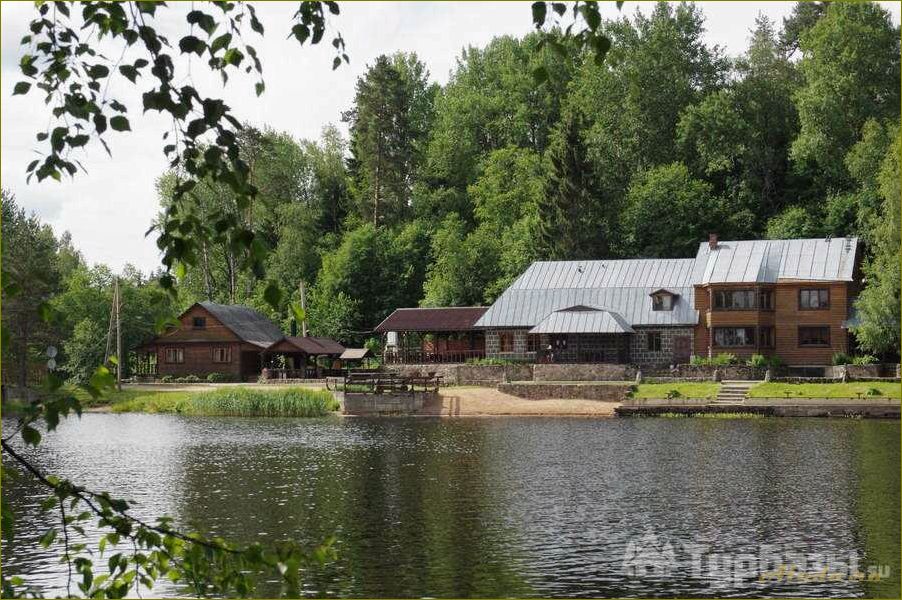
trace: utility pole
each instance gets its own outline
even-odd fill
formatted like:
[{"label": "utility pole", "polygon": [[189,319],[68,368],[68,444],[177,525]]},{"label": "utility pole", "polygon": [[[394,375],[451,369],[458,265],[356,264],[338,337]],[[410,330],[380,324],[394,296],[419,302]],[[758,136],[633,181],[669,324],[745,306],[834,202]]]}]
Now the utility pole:
[{"label": "utility pole", "polygon": [[302,279],[299,284],[299,290],[300,296],[301,308],[304,314],[301,325],[302,333],[302,337],[307,337],[307,323],[306,312],[307,308],[306,303],[306,295],[305,284]]},{"label": "utility pole", "polygon": [[119,280],[118,275],[115,280],[115,286],[114,297],[116,320],[117,374],[117,390],[121,391],[122,387],[122,360],[123,362],[122,351],[121,324],[121,302]]}]

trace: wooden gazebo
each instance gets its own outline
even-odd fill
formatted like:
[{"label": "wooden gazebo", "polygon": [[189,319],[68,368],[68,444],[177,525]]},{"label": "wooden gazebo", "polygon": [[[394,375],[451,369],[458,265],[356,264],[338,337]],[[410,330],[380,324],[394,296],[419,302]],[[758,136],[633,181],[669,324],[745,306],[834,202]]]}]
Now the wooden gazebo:
[{"label": "wooden gazebo", "polygon": [[330,374],[331,366],[325,367],[320,364],[319,358],[336,359],[346,350],[341,344],[329,338],[308,336],[309,337],[285,336],[264,349],[261,353],[264,377],[268,379],[317,379]]}]

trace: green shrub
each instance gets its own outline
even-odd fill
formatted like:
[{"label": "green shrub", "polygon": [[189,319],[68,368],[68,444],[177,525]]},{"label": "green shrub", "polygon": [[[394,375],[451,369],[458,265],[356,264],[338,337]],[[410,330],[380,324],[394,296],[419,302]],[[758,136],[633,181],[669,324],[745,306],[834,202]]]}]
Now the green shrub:
[{"label": "green shrub", "polygon": [[509,365],[518,364],[517,362],[509,359],[497,358],[471,358],[466,360],[466,364],[473,365],[480,365],[484,366],[489,365]]},{"label": "green shrub", "polygon": [[325,416],[338,408],[338,403],[329,391],[304,388],[293,388],[270,390],[260,390],[231,387],[208,392],[203,392],[192,395],[182,410],[186,413],[209,415],[238,416],[307,417]]},{"label": "green shrub", "polygon": [[680,391],[675,389],[672,389],[667,392],[666,397],[668,399],[680,398],[682,395]]},{"label": "green shrub", "polygon": [[695,366],[706,366],[710,364],[710,360],[706,357],[696,355],[692,355],[690,359],[690,365]]},{"label": "green shrub", "polygon": [[832,365],[844,365],[851,364],[851,358],[846,354],[841,352],[833,353],[832,360]]},{"label": "green shrub", "polygon": [[856,365],[865,365],[876,364],[878,361],[877,357],[870,355],[861,355],[853,358],[851,364]]},{"label": "green shrub", "polygon": [[172,375],[165,375],[160,378],[160,382],[163,383],[171,383],[175,380],[174,379]]},{"label": "green shrub", "polygon": [[784,361],[777,356],[767,356],[759,354],[753,354],[746,362],[747,366],[762,368],[776,368],[784,365]]},{"label": "green shrub", "polygon": [[229,382],[233,380],[233,377],[230,375],[222,373],[211,373],[207,375],[206,380],[211,383],[216,383]]},{"label": "green shrub", "polygon": [[865,395],[868,396],[881,396],[883,395],[881,390],[875,387],[871,387],[866,391]]},{"label": "green shrub", "polygon": [[198,376],[193,374],[188,374],[190,375],[187,375],[182,378],[182,382],[187,383],[198,383],[202,381]]},{"label": "green shrub", "polygon": [[761,354],[753,354],[746,363],[748,366],[755,367],[765,367],[769,366],[769,362],[768,357]]},{"label": "green shrub", "polygon": [[738,364],[740,362],[738,358],[735,354],[729,353],[720,353],[712,359],[711,364],[718,366],[724,366]]}]

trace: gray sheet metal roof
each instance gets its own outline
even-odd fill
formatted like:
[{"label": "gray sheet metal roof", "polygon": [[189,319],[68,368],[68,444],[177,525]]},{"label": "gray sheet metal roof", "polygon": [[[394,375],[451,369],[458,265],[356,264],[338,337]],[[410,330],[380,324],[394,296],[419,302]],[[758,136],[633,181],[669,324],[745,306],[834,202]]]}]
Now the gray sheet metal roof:
[{"label": "gray sheet metal roof", "polygon": [[619,314],[599,308],[581,306],[555,311],[550,314],[528,332],[532,334],[583,333],[634,333],[633,329]]},{"label": "gray sheet metal roof", "polygon": [[706,242],[701,243],[696,257],[693,279],[696,284],[723,283],[773,283],[779,280],[848,281],[853,279],[858,242],[858,238],[851,238],[732,241],[721,241],[713,251]]},{"label": "gray sheet metal roof", "polygon": [[226,305],[205,301],[198,303],[208,311],[225,326],[231,330],[244,341],[264,348],[281,339],[284,335],[278,326],[265,316],[252,308],[239,305]]},{"label": "gray sheet metal roof", "polygon": [[[679,325],[688,326],[697,324],[698,314],[694,307],[694,289],[692,285],[694,259],[634,259],[624,260],[535,262],[506,290],[476,323],[476,327],[534,327],[552,312],[582,304],[618,313],[630,325]],[[671,311],[653,311],[649,294],[664,287],[678,294]]]}]

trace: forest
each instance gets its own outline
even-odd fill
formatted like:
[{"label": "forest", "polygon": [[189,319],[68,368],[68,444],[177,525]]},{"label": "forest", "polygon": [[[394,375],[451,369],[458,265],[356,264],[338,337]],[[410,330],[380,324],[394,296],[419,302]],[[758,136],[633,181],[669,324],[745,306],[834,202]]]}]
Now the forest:
[{"label": "forest", "polygon": [[[195,188],[186,198],[191,217],[201,221],[228,211],[265,242],[247,249],[222,236],[219,242],[204,241],[197,265],[175,265],[175,298],[155,283],[161,273],[141,273],[127,266],[121,275],[125,347],[135,346],[182,309],[199,300],[247,304],[267,313],[289,331],[301,281],[306,288],[307,319],[312,333],[362,345],[373,327],[397,307],[490,304],[533,260],[693,256],[698,243],[715,230],[722,239],[859,236],[863,242],[865,283],[857,302],[856,340],[863,350],[886,357],[898,355],[900,314],[899,31],[886,11],[874,3],[800,3],[781,24],[759,16],[742,56],[729,56],[704,42],[705,16],[698,5],[660,3],[647,15],[637,12],[601,24],[612,46],[601,66],[587,52],[540,44],[540,34],[496,38],[484,48],[464,48],[446,86],[438,85],[415,53],[375,57],[357,83],[353,104],[335,115],[347,126],[348,138],[334,124],[325,127],[319,140],[300,140],[260,123],[247,123],[238,138],[258,194],[247,208],[226,187],[214,182]],[[16,205],[14,191],[3,190],[3,270],[17,275],[19,293],[4,302],[4,364],[22,380],[50,343],[59,348],[58,363],[69,378],[83,380],[105,359],[113,273],[106,265],[87,265],[67,234],[59,236]],[[161,173],[156,187],[162,211],[173,200],[178,172]],[[265,256],[265,273],[248,269],[240,253],[251,251]],[[265,293],[273,280],[286,292],[274,308]],[[46,306],[52,318],[33,314],[37,305]]]}]

